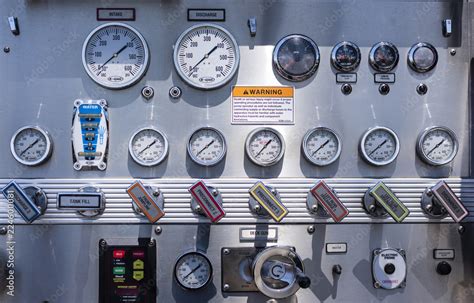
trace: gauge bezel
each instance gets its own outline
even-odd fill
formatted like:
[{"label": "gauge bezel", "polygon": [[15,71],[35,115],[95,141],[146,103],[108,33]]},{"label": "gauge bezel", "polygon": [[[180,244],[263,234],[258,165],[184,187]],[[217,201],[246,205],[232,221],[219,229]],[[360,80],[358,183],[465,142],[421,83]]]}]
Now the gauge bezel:
[{"label": "gauge bezel", "polygon": [[[52,139],[48,132],[39,126],[28,125],[20,128],[13,134],[10,143],[10,150],[15,160],[24,165],[29,166],[36,166],[41,164],[47,161],[50,157],[52,155],[53,145]],[[32,162],[21,159],[21,157],[16,154],[15,147],[15,140],[20,133],[28,129],[32,129],[37,131],[41,133],[45,137],[46,145],[46,152],[41,158],[37,160]]]},{"label": "gauge bezel", "polygon": [[[211,90],[220,88],[226,85],[233,79],[239,68],[240,62],[240,57],[239,46],[233,35],[229,31],[223,27],[212,23],[203,23],[194,25],[186,29],[178,38],[174,45],[173,58],[174,66],[176,71],[180,77],[185,83],[194,88],[204,90]],[[234,66],[232,70],[224,81],[216,84],[205,84],[199,85],[189,80],[188,78],[179,67],[178,57],[179,55],[179,46],[183,39],[192,31],[201,27],[212,27],[216,29],[225,33],[230,39],[234,46],[235,60]]]},{"label": "gauge bezel", "polygon": [[[370,164],[374,165],[375,166],[384,166],[389,164],[393,162],[397,157],[399,153],[400,149],[400,142],[398,137],[396,133],[391,129],[387,127],[380,126],[376,126],[376,127],[369,128],[363,135],[360,141],[359,146],[360,152],[362,155],[364,160]],[[384,161],[376,161],[371,159],[368,155],[364,147],[365,145],[366,138],[373,132],[378,130],[382,130],[387,132],[393,136],[395,141],[395,151],[394,153],[388,160]]]},{"label": "gauge bezel", "polygon": [[[426,163],[433,166],[440,166],[445,165],[453,161],[457,154],[459,146],[456,134],[450,129],[446,127],[442,126],[432,126],[427,128],[421,132],[417,139],[416,151],[421,160]],[[424,153],[423,148],[423,142],[427,135],[431,132],[437,130],[444,131],[450,136],[453,142],[453,152],[446,160],[442,161],[436,161],[432,160]]]},{"label": "gauge bezel", "polygon": [[[207,126],[196,129],[195,131],[191,132],[193,133],[189,136],[187,147],[187,151],[190,158],[197,164],[202,166],[209,167],[214,166],[221,162],[226,155],[227,151],[227,146],[225,138],[221,131],[213,127]],[[211,162],[203,162],[199,159],[194,156],[192,152],[191,144],[191,140],[194,135],[198,132],[203,130],[207,130],[214,131],[221,138],[223,146],[223,151],[221,155],[213,161]]]},{"label": "gauge bezel", "polygon": [[[261,127],[255,129],[249,133],[246,139],[245,144],[245,148],[247,156],[254,164],[264,167],[266,167],[274,165],[280,161],[283,157],[285,152],[285,142],[283,137],[282,134],[275,129],[270,127]],[[262,162],[258,160],[253,157],[250,151],[250,146],[251,140],[257,133],[263,131],[268,131],[273,133],[277,136],[280,141],[281,145],[281,150],[279,154],[275,159],[270,162]]]},{"label": "gauge bezel", "polygon": [[[385,41],[382,41],[373,45],[369,53],[369,63],[374,70],[381,72],[389,72],[393,70],[398,64],[399,60],[399,53],[397,47],[393,44],[389,42]],[[377,49],[382,46],[387,46],[393,49],[395,54],[395,60],[392,64],[387,67],[385,67],[378,65],[375,61],[375,53]]]},{"label": "gauge bezel", "polygon": [[[359,67],[361,60],[361,52],[359,48],[355,43],[348,41],[342,41],[335,45],[332,50],[331,55],[331,62],[333,67],[339,71],[346,72],[354,71],[355,70]],[[345,66],[341,66],[337,61],[337,51],[342,47],[347,45],[352,47],[356,50],[357,54],[357,61],[349,67]]]},{"label": "gauge bezel", "polygon": [[[163,162],[168,155],[169,151],[169,143],[167,138],[165,134],[161,131],[153,127],[143,127],[134,132],[130,138],[129,143],[129,153],[133,160],[138,164],[145,167],[150,167],[155,166]],[[144,162],[141,160],[134,154],[133,149],[133,141],[140,132],[148,130],[153,131],[157,133],[163,138],[164,144],[164,152],[159,158],[152,162],[148,163]]]},{"label": "gauge bezel", "polygon": [[[327,166],[335,162],[339,157],[341,153],[342,149],[341,141],[339,135],[333,130],[329,128],[325,127],[314,127],[306,132],[305,136],[303,138],[302,143],[302,147],[303,153],[306,159],[307,160],[313,164],[319,166]],[[335,137],[338,144],[338,146],[336,154],[333,159],[327,162],[323,162],[315,160],[311,155],[307,148],[307,142],[309,138],[312,134],[316,132],[317,131],[326,131],[330,133]]]},{"label": "gauge bezel", "polygon": [[[432,45],[428,43],[424,42],[420,42],[415,44],[410,48],[410,49],[408,53],[407,60],[408,64],[413,71],[420,73],[425,73],[430,71],[436,67],[438,60],[438,53],[435,47]],[[427,48],[432,52],[434,56],[434,60],[431,66],[425,68],[417,66],[417,65],[414,58],[415,52],[421,48]]]},{"label": "gauge bezel", "polygon": [[[203,253],[199,251],[189,251],[179,256],[176,261],[175,264],[173,272],[175,280],[178,284],[178,285],[184,289],[192,291],[198,290],[203,288],[209,284],[213,277],[213,269],[212,264],[207,256]],[[190,255],[198,255],[202,257],[208,263],[209,267],[209,275],[207,281],[199,287],[197,288],[191,288],[186,286],[181,283],[176,272],[179,262],[183,259]]]},{"label": "gauge bezel", "polygon": [[[101,25],[93,29],[86,38],[83,44],[82,51],[82,60],[83,66],[89,77],[97,84],[108,89],[118,90],[127,88],[132,86],[141,80],[146,73],[148,69],[150,61],[150,54],[148,45],[145,39],[141,33],[133,27],[127,24],[119,22],[110,22]],[[140,40],[143,45],[144,51],[144,59],[143,66],[142,70],[137,73],[133,78],[126,82],[121,84],[115,84],[105,83],[98,81],[96,76],[88,67],[86,56],[86,52],[87,46],[90,40],[96,33],[105,28],[112,26],[116,26],[123,27],[133,32]]]},{"label": "gauge bezel", "polygon": [[[318,47],[316,43],[312,39],[307,36],[299,34],[293,34],[284,37],[278,42],[274,48],[273,53],[273,65],[278,74],[283,78],[289,81],[296,82],[300,82],[308,79],[315,74],[319,66],[320,62],[320,52]],[[294,38],[300,38],[305,40],[310,43],[313,47],[315,51],[315,62],[309,71],[303,74],[299,75],[294,75],[287,72],[281,65],[278,60],[278,54],[283,44],[287,41]]]}]

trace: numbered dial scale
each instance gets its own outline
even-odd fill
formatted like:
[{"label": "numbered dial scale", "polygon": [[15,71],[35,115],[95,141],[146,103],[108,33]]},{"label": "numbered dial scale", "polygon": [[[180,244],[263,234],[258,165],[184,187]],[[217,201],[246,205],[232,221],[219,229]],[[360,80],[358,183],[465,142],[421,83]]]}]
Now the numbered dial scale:
[{"label": "numbered dial scale", "polygon": [[368,130],[363,136],[360,143],[360,150],[363,158],[369,163],[376,166],[381,166],[386,165],[394,161],[398,155],[399,151],[399,140],[395,132],[389,128],[383,127],[375,127]]},{"label": "numbered dial scale", "polygon": [[361,54],[359,49],[357,45],[351,42],[344,41],[337,44],[333,49],[331,55],[331,63],[337,70],[347,72],[355,70],[359,66],[361,59]]},{"label": "numbered dial scale", "polygon": [[284,140],[281,134],[277,131],[271,128],[258,128],[249,134],[246,141],[246,151],[247,155],[252,162],[258,165],[263,166],[270,166],[275,164],[282,159],[285,151],[285,145]]},{"label": "numbered dial scale", "polygon": [[169,145],[166,136],[161,132],[153,128],[143,128],[134,133],[131,138],[129,144],[129,152],[134,161],[143,166],[153,166],[157,165],[163,161],[168,154]]},{"label": "numbered dial scale", "polygon": [[394,69],[397,65],[399,60],[399,54],[397,49],[395,45],[389,42],[380,42],[375,44],[370,51],[369,56],[369,62],[373,69],[380,72],[389,72]]},{"label": "numbered dial scale", "polygon": [[185,254],[179,258],[175,266],[175,278],[179,285],[184,288],[190,290],[196,290],[202,288],[207,285],[210,281],[212,276],[212,268],[211,264],[209,260],[204,254],[197,252],[192,252]]},{"label": "numbered dial scale", "polygon": [[341,151],[341,142],[337,134],[333,130],[323,127],[318,127],[308,131],[303,139],[302,146],[303,153],[307,160],[316,165],[321,166],[325,166],[330,164],[336,161],[340,155]]},{"label": "numbered dial scale", "polygon": [[38,165],[45,162],[50,156],[52,152],[52,141],[48,133],[48,132],[37,126],[28,126],[18,129],[12,137],[10,146],[12,154],[17,161],[23,165],[32,166]]},{"label": "numbered dial scale", "polygon": [[121,89],[132,85],[139,81],[147,71],[149,60],[149,52],[147,44],[142,35],[136,30],[130,26],[122,23],[108,23],[98,27],[92,31],[86,39],[83,46],[83,64],[86,71],[91,78],[98,84],[107,88],[114,89]]},{"label": "numbered dial scale", "polygon": [[194,132],[191,136],[188,142],[188,148],[187,146],[188,153],[192,160],[198,164],[204,166],[211,166],[215,165],[223,159],[227,151],[225,139],[221,132],[214,128],[210,127],[203,127]]},{"label": "numbered dial scale", "polygon": [[233,36],[227,30],[220,26],[211,24],[199,24],[188,29],[183,33],[179,37],[174,48],[174,62],[176,70],[182,79],[188,84],[193,87],[206,90],[218,88],[229,82],[235,74],[238,68],[239,62],[239,53],[238,46]]},{"label": "numbered dial scale", "polygon": [[437,127],[431,127],[422,132],[418,138],[417,147],[417,153],[422,160],[427,163],[435,166],[444,165],[452,161],[456,156],[458,149],[458,142],[455,133],[446,127],[435,126]]}]

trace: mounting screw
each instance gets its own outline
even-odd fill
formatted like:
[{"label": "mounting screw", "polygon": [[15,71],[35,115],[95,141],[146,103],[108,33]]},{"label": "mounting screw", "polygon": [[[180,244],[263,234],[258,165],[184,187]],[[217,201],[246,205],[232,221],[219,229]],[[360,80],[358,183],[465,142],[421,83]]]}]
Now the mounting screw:
[{"label": "mounting screw", "polygon": [[451,49],[450,52],[451,56],[455,56],[456,54],[456,49]]},{"label": "mounting screw", "polygon": [[376,210],[376,208],[375,204],[372,204],[370,205],[368,210],[370,211],[368,212],[374,213]]},{"label": "mounting screw", "polygon": [[253,209],[254,209],[255,212],[259,212],[261,209],[260,205],[255,205]]},{"label": "mounting screw", "polygon": [[277,193],[276,189],[273,189],[271,190],[272,194],[276,196],[277,194]]},{"label": "mounting screw", "polygon": [[153,239],[152,238],[148,244],[149,247],[154,247],[156,245],[156,241]]},{"label": "mounting screw", "polygon": [[107,246],[107,242],[106,241],[102,239],[103,240],[100,240],[99,244],[101,244],[99,245],[103,247]]},{"label": "mounting screw", "polygon": [[462,225],[460,225],[457,230],[459,231],[457,232],[461,235],[464,234],[465,230],[465,227]]},{"label": "mounting screw", "polygon": [[384,83],[379,86],[379,90],[380,94],[385,95],[387,95],[390,91],[390,87],[389,85]]},{"label": "mounting screw", "polygon": [[178,87],[176,86],[174,86],[170,88],[169,93],[170,97],[174,99],[176,99],[180,98],[182,94],[182,90]]},{"label": "mounting screw", "polygon": [[148,100],[152,98],[154,96],[154,92],[153,88],[149,86],[145,86],[142,90],[141,93],[144,98]]},{"label": "mounting screw", "polygon": [[219,192],[215,189],[212,190],[212,195],[214,196],[218,196]]},{"label": "mounting screw", "polygon": [[10,47],[6,46],[3,48],[3,50],[5,53],[9,53],[10,51]]},{"label": "mounting screw", "polygon": [[224,255],[229,255],[231,251],[229,250],[231,249],[226,248],[224,249],[223,250]]},{"label": "mounting screw", "polygon": [[3,225],[0,229],[0,235],[4,235],[7,234],[7,228],[4,226]]},{"label": "mounting screw", "polygon": [[349,95],[352,91],[352,87],[351,85],[346,83],[341,86],[341,92],[345,95]]},{"label": "mounting screw", "polygon": [[318,209],[318,205],[317,204],[313,204],[311,207],[311,211],[314,213],[316,213]]},{"label": "mounting screw", "polygon": [[405,288],[406,286],[406,282],[402,282],[400,285],[400,288]]},{"label": "mounting screw", "polygon": [[160,193],[159,189],[154,189],[153,192],[153,196],[158,197],[159,197]]},{"label": "mounting screw", "polygon": [[224,284],[223,286],[223,290],[226,291],[228,291],[230,289],[230,285],[228,284]]},{"label": "mounting screw", "polygon": [[315,231],[315,226],[313,225],[311,225],[307,227],[307,231],[309,234],[313,234]]},{"label": "mounting screw", "polygon": [[417,86],[416,90],[419,95],[425,95],[427,93],[428,89],[427,85],[422,83]]},{"label": "mounting screw", "polygon": [[429,197],[431,197],[433,194],[432,190],[427,190],[426,195]]},{"label": "mounting screw", "polygon": [[375,282],[374,285],[374,287],[378,289],[379,287],[380,289],[381,285],[379,282]]},{"label": "mounting screw", "polygon": [[195,208],[196,211],[199,212],[201,211],[201,206],[199,205],[198,204]]},{"label": "mounting screw", "polygon": [[155,229],[155,233],[156,235],[160,235],[162,232],[162,227],[160,226],[156,226]]}]

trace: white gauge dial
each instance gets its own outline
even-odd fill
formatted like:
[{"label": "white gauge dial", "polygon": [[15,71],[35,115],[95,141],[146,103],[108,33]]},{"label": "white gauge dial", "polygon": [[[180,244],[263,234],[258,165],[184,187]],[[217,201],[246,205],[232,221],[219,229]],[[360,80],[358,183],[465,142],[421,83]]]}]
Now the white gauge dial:
[{"label": "white gauge dial", "polygon": [[162,162],[166,157],[168,153],[168,142],[166,136],[161,132],[152,128],[144,128],[139,130],[133,134],[129,143],[129,152],[132,158],[139,164],[143,166],[153,166],[158,164]]},{"label": "white gauge dial", "polygon": [[282,159],[285,149],[285,144],[283,138],[281,134],[275,130],[271,128],[259,128],[250,133],[246,141],[246,150],[247,154],[251,161],[258,165],[263,166],[269,166],[275,164]]},{"label": "white gauge dial", "polygon": [[25,126],[27,127],[20,128],[13,136],[11,140],[11,153],[17,161],[25,165],[32,166],[38,165],[46,161],[52,153],[52,142],[48,133],[39,127],[33,126]]},{"label": "white gauge dial", "polygon": [[321,166],[329,165],[330,164],[337,160],[341,152],[341,144],[340,140],[338,136],[335,132],[330,129],[323,127],[318,127],[308,131],[303,139],[302,147],[306,159],[316,165]]},{"label": "white gauge dial", "polygon": [[87,38],[83,46],[83,64],[86,71],[91,78],[98,84],[111,89],[118,89],[127,87],[133,85],[141,79],[147,70],[149,61],[149,53],[147,43],[141,34],[136,30],[128,25],[120,23],[109,23],[100,26],[93,30]]},{"label": "white gauge dial", "polygon": [[180,286],[186,289],[191,290],[196,290],[201,288],[208,284],[211,279],[212,275],[212,267],[210,261],[203,254],[196,252],[192,252],[184,255],[179,258],[175,266],[175,277]]},{"label": "white gauge dial", "polygon": [[200,165],[205,166],[211,166],[216,164],[221,161],[224,157],[226,153],[226,144],[224,136],[216,129],[209,127],[206,127],[199,129],[192,134],[189,140],[187,149],[189,155],[193,161]]},{"label": "white gauge dial", "polygon": [[364,159],[371,164],[377,166],[381,166],[386,165],[394,161],[398,155],[399,151],[399,141],[397,136],[394,131],[388,128],[384,127],[375,127],[368,130],[362,137],[360,145],[360,149]]},{"label": "white gauge dial", "polygon": [[417,150],[418,154],[422,160],[429,164],[437,166],[446,164],[452,161],[457,154],[458,144],[455,134],[450,129],[443,127],[431,127],[422,132],[418,139]]},{"label": "white gauge dial", "polygon": [[177,40],[174,50],[174,63],[177,71],[181,78],[191,86],[200,89],[212,89],[220,87],[224,85],[230,81],[236,72],[239,64],[239,53],[238,46],[235,40],[229,32],[220,26],[209,24],[201,24],[192,27],[185,31]]}]

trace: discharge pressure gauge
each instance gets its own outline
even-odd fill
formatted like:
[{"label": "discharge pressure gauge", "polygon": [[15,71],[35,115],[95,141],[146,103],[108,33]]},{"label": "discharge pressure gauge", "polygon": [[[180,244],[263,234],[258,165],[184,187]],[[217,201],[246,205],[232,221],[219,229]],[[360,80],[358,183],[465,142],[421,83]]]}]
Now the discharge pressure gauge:
[{"label": "discharge pressure gauge", "polygon": [[52,141],[48,133],[48,132],[37,126],[28,126],[18,129],[12,137],[10,146],[12,154],[17,161],[23,165],[32,166],[38,165],[46,161],[50,156],[52,152]]},{"label": "discharge pressure gauge", "polygon": [[428,128],[422,132],[418,138],[417,147],[417,153],[422,160],[427,163],[435,166],[444,165],[452,161],[456,155],[458,150],[458,142],[456,136],[453,131],[445,127],[436,126]]},{"label": "discharge pressure gauge", "polygon": [[398,155],[399,151],[399,139],[394,131],[385,127],[375,127],[368,130],[363,136],[360,143],[360,151],[364,160],[373,165],[378,166],[386,165],[394,161]]},{"label": "discharge pressure gauge", "polygon": [[380,72],[389,72],[394,69],[397,65],[399,60],[399,54],[397,49],[395,45],[389,42],[380,42],[375,44],[370,51],[369,56],[369,62],[373,69]]},{"label": "discharge pressure gauge", "polygon": [[331,63],[337,70],[347,72],[355,70],[359,66],[361,59],[361,55],[358,45],[348,41],[344,41],[337,44],[333,49],[331,55]]},{"label": "discharge pressure gauge", "polygon": [[338,136],[335,132],[330,129],[323,127],[318,127],[308,131],[303,139],[302,146],[303,152],[307,160],[316,165],[321,166],[325,166],[330,164],[336,161],[339,156],[341,152],[341,144],[340,140]]},{"label": "discharge pressure gauge", "polygon": [[176,280],[180,286],[188,290],[196,290],[202,288],[207,285],[210,281],[212,276],[212,268],[211,264],[209,260],[204,254],[197,252],[190,252],[180,257],[176,263],[174,271]]},{"label": "discharge pressure gauge", "polygon": [[435,47],[428,43],[421,42],[414,45],[410,48],[408,55],[408,63],[411,68],[415,71],[420,73],[424,73],[429,71],[433,69],[436,65],[438,60],[438,55]]},{"label": "discharge pressure gauge", "polygon": [[252,162],[258,165],[263,166],[270,166],[275,164],[282,159],[285,151],[285,144],[282,135],[277,131],[271,128],[258,128],[249,134],[246,141],[246,151],[247,155]]},{"label": "discharge pressure gauge", "polygon": [[188,142],[187,150],[189,155],[193,161],[200,165],[205,166],[211,166],[215,165],[223,159],[226,153],[226,144],[225,139],[222,133],[216,129],[211,127],[203,127],[194,132],[191,136]]},{"label": "discharge pressure gauge", "polygon": [[134,161],[143,166],[153,166],[158,164],[162,162],[166,157],[168,153],[168,141],[165,135],[161,132],[155,129],[151,128],[142,128],[133,134],[130,140],[129,145],[129,152]]}]

